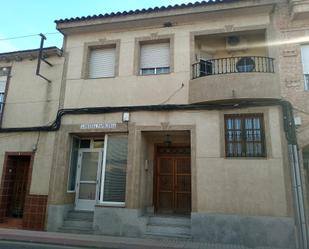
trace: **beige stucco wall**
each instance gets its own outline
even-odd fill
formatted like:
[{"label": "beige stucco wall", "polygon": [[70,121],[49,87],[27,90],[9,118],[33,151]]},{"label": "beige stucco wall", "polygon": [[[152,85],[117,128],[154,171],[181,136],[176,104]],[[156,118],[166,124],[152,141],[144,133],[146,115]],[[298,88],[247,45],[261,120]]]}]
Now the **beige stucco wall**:
[{"label": "beige stucco wall", "polygon": [[[132,112],[129,127],[129,150],[128,159],[126,208],[143,208],[149,205],[149,196],[145,195],[145,184],[152,184],[151,178],[144,172],[145,160],[149,160],[149,166],[153,165],[153,157],[150,153],[151,149],[146,149],[144,145],[151,146],[151,139],[147,141],[145,131],[164,131],[187,130],[191,132],[192,166],[192,199],[193,211],[213,213],[256,215],[291,216],[290,201],[290,190],[287,173],[283,149],[284,139],[282,135],[282,123],[281,111],[279,107],[266,107],[227,111],[200,111],[158,112]],[[101,136],[106,132],[124,132],[128,128],[121,122],[121,113],[96,115],[64,116],[63,123],[58,139],[59,148],[55,154],[56,168],[52,175],[50,195],[50,203],[60,204],[74,201],[74,195],[66,193],[67,176],[69,157],[68,144],[70,140],[70,133]],[[228,159],[224,157],[224,137],[222,120],[224,113],[235,113],[263,112],[265,117],[267,153],[267,158],[261,159]],[[116,130],[80,130],[80,123],[95,123],[98,122],[118,123]],[[147,192],[152,192],[150,187]]]},{"label": "beige stucco wall", "polygon": [[[46,59],[54,65],[51,68],[42,61],[40,73],[53,82],[49,83],[35,75],[37,63],[37,60],[24,59],[20,61],[0,62],[0,67],[11,67],[11,72],[9,82],[7,86],[7,96],[3,115],[2,128],[28,127],[32,127],[48,125],[55,120],[59,105],[59,99],[62,76],[64,57],[52,56]],[[30,189],[30,194],[34,194],[47,195],[49,190],[50,172],[53,164],[52,157],[53,153],[55,132],[19,132],[17,133],[0,133],[0,175],[1,177],[6,152],[33,152],[35,147],[37,147],[34,156]]]},{"label": "beige stucco wall", "polygon": [[260,99],[267,98],[271,99],[280,98],[280,88],[278,80],[278,75],[274,73],[234,73],[236,74],[231,74],[213,75],[205,77],[201,77],[196,79],[190,80],[189,97],[189,103],[197,103],[209,101],[225,100],[236,99]]},{"label": "beige stucco wall", "polygon": [[[137,105],[142,105],[168,103],[188,103],[189,81],[191,77],[191,65],[195,54],[194,41],[192,44],[192,35],[201,35],[261,29],[266,29],[270,21],[269,15],[267,11],[259,9],[249,14],[245,13],[241,16],[234,13],[225,13],[227,17],[223,19],[221,15],[210,15],[203,19],[197,16],[197,21],[188,23],[186,18],[183,19],[184,24],[180,24],[169,28],[160,28],[156,27],[140,29],[134,29],[134,26],[126,30],[106,31],[101,31],[85,33],[71,34],[67,37],[65,50],[68,54],[68,64],[67,79],[65,89],[64,107],[68,108],[77,107],[104,106]],[[174,55],[174,59],[173,72],[167,75],[147,76],[136,76],[135,64],[138,59],[133,57],[139,53],[136,53],[136,39],[144,38],[156,40],[163,36],[170,36],[173,35],[172,44]],[[116,78],[96,79],[82,79],[84,58],[85,44],[99,41],[105,42],[111,40],[120,40],[119,70],[119,74]],[[267,53],[262,49],[259,49],[254,53],[261,54]],[[252,39],[257,41],[262,37],[256,37]]]},{"label": "beige stucco wall", "polygon": [[35,74],[36,72],[37,60],[24,59],[21,61],[12,61],[8,63],[0,62],[0,67],[11,67],[11,75],[7,91],[7,95],[3,118],[2,127],[25,127],[46,125],[55,119],[58,110],[59,102],[59,98],[62,76],[64,57],[53,56],[46,59],[54,65],[50,67],[42,61],[41,68],[41,74],[53,82],[49,83]]},{"label": "beige stucco wall", "polygon": [[252,33],[248,32],[240,33],[236,34],[245,40],[245,48],[238,50],[226,50],[226,39],[230,34],[222,34],[211,36],[204,36],[196,37],[195,48],[195,52],[197,56],[201,58],[205,58],[204,54],[209,55],[205,57],[208,59],[214,58],[222,58],[244,56],[269,56],[267,51],[265,35],[263,29],[257,33]]},{"label": "beige stucco wall", "polygon": [[32,152],[34,147],[37,143],[37,150],[34,155],[34,159],[32,167],[32,176],[30,188],[30,194],[46,195],[48,194],[49,186],[50,173],[52,166],[52,156],[53,152],[54,140],[55,133],[51,132],[47,133],[30,132],[28,133],[10,133],[0,134],[0,179],[1,179],[4,160],[5,156],[5,152]]}]

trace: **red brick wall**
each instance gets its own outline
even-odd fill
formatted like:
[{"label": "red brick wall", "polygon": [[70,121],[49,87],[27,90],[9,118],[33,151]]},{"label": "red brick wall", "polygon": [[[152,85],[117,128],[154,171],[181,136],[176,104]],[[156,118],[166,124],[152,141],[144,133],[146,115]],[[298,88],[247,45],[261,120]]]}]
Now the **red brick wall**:
[{"label": "red brick wall", "polygon": [[35,230],[44,230],[45,226],[46,209],[48,196],[46,195],[27,195],[26,197],[24,210],[23,217],[23,227],[24,229]]}]

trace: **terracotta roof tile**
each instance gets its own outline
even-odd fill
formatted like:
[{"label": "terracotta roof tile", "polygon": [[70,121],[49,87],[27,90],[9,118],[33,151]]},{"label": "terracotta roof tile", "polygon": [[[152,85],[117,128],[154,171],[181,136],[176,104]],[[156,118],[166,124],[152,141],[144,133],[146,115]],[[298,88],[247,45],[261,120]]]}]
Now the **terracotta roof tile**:
[{"label": "terracotta roof tile", "polygon": [[125,16],[130,15],[135,15],[148,13],[152,13],[166,11],[170,10],[188,8],[205,6],[222,3],[227,3],[231,2],[240,1],[241,0],[206,0],[208,1],[194,2],[196,3],[181,4],[171,5],[158,7],[138,9],[134,10],[119,12],[114,12],[96,15],[91,15],[79,17],[60,19],[55,21],[56,25],[57,24],[82,21],[88,20],[101,19],[113,17]]}]

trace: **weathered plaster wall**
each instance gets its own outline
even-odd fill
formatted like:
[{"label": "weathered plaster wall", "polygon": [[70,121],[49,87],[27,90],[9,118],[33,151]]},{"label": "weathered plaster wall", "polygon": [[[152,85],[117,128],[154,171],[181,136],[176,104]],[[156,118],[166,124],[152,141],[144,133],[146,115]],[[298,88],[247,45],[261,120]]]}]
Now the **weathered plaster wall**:
[{"label": "weathered plaster wall", "polygon": [[[211,111],[171,112],[141,112],[131,113],[131,120],[129,126],[129,148],[127,176],[126,208],[143,208],[150,203],[143,193],[142,195],[145,182],[143,170],[145,158],[149,156],[150,152],[144,155],[146,149],[141,149],[146,142],[142,135],[142,131],[192,130],[194,126],[197,136],[191,139],[192,152],[192,179],[194,179],[192,189],[192,200],[194,212],[220,213],[229,214],[273,216],[291,216],[290,189],[286,181],[286,172],[282,147],[283,140],[280,108],[274,107],[254,108],[230,111],[234,113],[246,113],[255,112],[264,113],[265,118],[267,153],[267,158],[257,159],[229,159],[224,157],[224,151],[223,114],[228,112]],[[121,113],[98,115],[68,116],[64,117],[61,132],[58,138],[58,147],[54,157],[56,168],[51,181],[50,204],[68,203],[70,199],[66,193],[66,188],[70,137],[69,133],[81,134],[83,131],[92,136],[106,132],[124,132],[128,128],[121,121]],[[97,122],[113,122],[118,123],[116,130],[80,130],[80,123],[94,123]],[[61,170],[62,174],[56,174]]]}]

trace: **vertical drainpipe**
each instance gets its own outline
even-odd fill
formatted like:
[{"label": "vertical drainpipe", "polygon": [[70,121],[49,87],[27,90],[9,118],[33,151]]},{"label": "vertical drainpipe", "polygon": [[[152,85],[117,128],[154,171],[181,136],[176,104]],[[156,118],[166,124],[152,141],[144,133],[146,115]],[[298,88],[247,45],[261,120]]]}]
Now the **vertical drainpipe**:
[{"label": "vertical drainpipe", "polygon": [[296,127],[294,121],[293,109],[292,104],[284,100],[282,104],[283,109],[284,119],[284,127],[288,144],[288,151],[291,173],[292,188],[294,200],[294,207],[296,223],[297,231],[298,244],[298,248],[303,249],[308,249],[308,234],[306,218],[305,207],[303,192],[303,186],[302,181],[300,160],[299,151],[297,143]]}]

